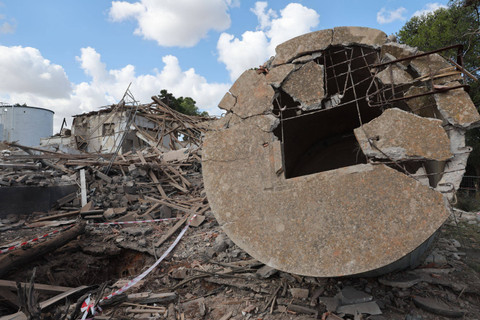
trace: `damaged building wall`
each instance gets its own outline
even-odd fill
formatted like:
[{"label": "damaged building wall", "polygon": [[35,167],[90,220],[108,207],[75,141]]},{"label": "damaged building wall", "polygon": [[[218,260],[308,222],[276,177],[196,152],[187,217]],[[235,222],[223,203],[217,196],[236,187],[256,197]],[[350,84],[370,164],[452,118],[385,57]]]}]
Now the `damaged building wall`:
[{"label": "damaged building wall", "polygon": [[170,108],[154,95],[152,103],[139,105],[135,104],[126,104],[123,100],[116,104],[100,110],[74,116],[72,126],[71,135],[58,135],[42,140],[42,146],[54,146],[58,149],[68,149],[72,148],[83,152],[96,153],[124,153],[137,150],[147,146],[155,148],[162,152],[187,148],[199,148],[202,132],[212,118],[197,116],[189,116],[178,112]]},{"label": "damaged building wall", "polygon": [[461,67],[450,64],[437,53],[422,53],[413,48],[387,41],[386,35],[379,30],[357,27],[340,27],[314,32],[290,40],[276,47],[276,55],[257,70],[246,70],[226,94],[218,106],[227,111],[226,115],[212,126],[204,141],[203,165],[205,186],[209,201],[217,219],[231,239],[255,258],[279,270],[310,276],[338,276],[356,274],[384,267],[404,257],[430,238],[443,223],[450,213],[448,201],[454,196],[463,175],[470,148],[465,146],[465,130],[479,123],[480,116],[464,89]]}]

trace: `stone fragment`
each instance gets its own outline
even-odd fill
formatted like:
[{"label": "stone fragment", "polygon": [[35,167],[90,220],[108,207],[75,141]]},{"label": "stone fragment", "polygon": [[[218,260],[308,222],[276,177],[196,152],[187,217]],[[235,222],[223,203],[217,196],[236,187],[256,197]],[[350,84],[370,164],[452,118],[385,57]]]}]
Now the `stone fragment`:
[{"label": "stone fragment", "polygon": [[153,231],[152,227],[126,227],[128,228],[123,228],[121,231],[122,233],[133,236],[144,236],[149,234],[153,232]]},{"label": "stone fragment", "polygon": [[446,257],[442,254],[435,250],[425,259],[425,264],[434,263],[438,265],[442,265],[447,263],[447,261]]},{"label": "stone fragment", "polygon": [[[289,304],[287,307],[288,310],[296,313],[313,314],[318,314],[318,311],[314,309],[304,306],[301,305]],[[317,318],[316,316],[315,318]]]},{"label": "stone fragment", "polygon": [[103,215],[106,220],[108,220],[113,219],[116,215],[116,214],[113,208],[108,208],[108,209],[104,211]]},{"label": "stone fragment", "polygon": [[378,47],[386,43],[387,37],[385,33],[379,30],[365,27],[336,27],[333,31],[333,38],[332,45],[345,45],[358,44],[367,45],[375,47]]},{"label": "stone fragment", "polygon": [[452,157],[450,150],[450,142],[446,133],[442,127],[442,121],[434,119],[426,119],[396,108],[392,108],[385,111],[381,116],[354,130],[355,135],[360,144],[362,150],[366,156],[381,159],[403,160],[414,159],[428,159],[440,161],[446,160]]},{"label": "stone fragment", "polygon": [[298,57],[309,54],[313,52],[320,51],[325,49],[332,43],[333,29],[327,29],[310,33],[293,38],[277,46],[275,50],[276,52],[275,58],[273,62],[273,66],[283,64],[289,62]]},{"label": "stone fragment", "polygon": [[273,86],[277,88],[281,86],[282,83],[289,74],[295,69],[295,65],[291,64],[283,64],[285,65],[280,65],[269,70],[269,72],[266,76],[266,80],[268,84]]},{"label": "stone fragment", "polygon": [[218,107],[221,109],[229,111],[235,106],[236,100],[234,96],[229,92],[227,92],[222,99],[219,104]]},{"label": "stone fragment", "polygon": [[459,309],[452,307],[441,301],[417,296],[413,296],[413,301],[416,306],[424,310],[441,316],[455,318],[459,318],[464,316],[465,312]]},{"label": "stone fragment", "polygon": [[378,305],[375,301],[371,301],[369,302],[361,303],[357,304],[345,305],[339,306],[336,311],[338,313],[342,313],[350,315],[355,315],[358,313],[364,314],[377,315],[382,314],[382,313]]},{"label": "stone fragment", "polygon": [[308,289],[298,288],[290,288],[290,292],[293,298],[300,299],[304,299],[308,298],[309,294],[309,290]]},{"label": "stone fragment", "polygon": [[316,53],[314,54],[302,56],[293,60],[291,63],[294,64],[303,64],[313,60],[321,56],[321,53]]},{"label": "stone fragment", "polygon": [[265,265],[263,267],[259,268],[256,272],[257,276],[258,276],[261,278],[266,279],[270,277],[278,272],[278,270],[269,266]]},{"label": "stone fragment", "polygon": [[221,234],[216,237],[215,242],[213,248],[214,252],[219,253],[224,251],[228,248],[228,244],[227,237],[223,234]]},{"label": "stone fragment", "polygon": [[311,110],[321,108],[321,102],[324,97],[325,91],[324,92],[323,73],[323,66],[311,61],[292,73],[285,81],[282,86],[283,90],[290,95],[293,99],[301,104],[302,109],[307,110]]},{"label": "stone fragment", "polygon": [[340,305],[340,298],[337,296],[333,297],[319,297],[319,303],[323,304],[328,312],[333,312],[337,310],[337,309]]},{"label": "stone fragment", "polygon": [[421,278],[418,276],[412,273],[398,273],[400,274],[396,274],[381,278],[379,278],[379,282],[382,284],[393,287],[405,289],[413,286],[420,282],[421,282]]},{"label": "stone fragment", "polygon": [[203,215],[198,215],[191,221],[190,226],[193,227],[198,227],[204,222],[205,218],[205,216]]},{"label": "stone fragment", "polygon": [[[436,106],[436,103],[433,95],[429,94],[429,95],[420,96],[420,97],[406,99],[405,101],[409,108],[416,114],[423,117],[426,117],[442,119],[442,117]],[[429,92],[431,90],[426,87],[421,87],[413,86],[408,89],[404,95],[404,97],[409,97]]]},{"label": "stone fragment", "polygon": [[[415,48],[410,47],[404,44],[400,44],[395,42],[389,42],[382,45],[380,53],[380,59],[382,60],[389,55],[393,56],[395,58],[394,60],[400,59],[415,55],[417,54],[418,50]],[[398,62],[406,67],[410,62],[410,60],[404,60],[406,61]]]},{"label": "stone fragment", "polygon": [[182,310],[184,310],[185,319],[198,319],[199,317],[203,318],[205,316],[206,312],[205,300],[203,297],[194,300],[183,303],[181,305]]},{"label": "stone fragment", "polygon": [[273,109],[273,101],[274,91],[271,86],[267,84],[264,74],[259,74],[254,70],[247,70],[240,76],[230,89],[230,93],[236,98],[236,105],[230,110],[238,116],[242,118],[252,117],[253,116],[262,114]]},{"label": "stone fragment", "polygon": [[162,205],[161,204],[160,209],[158,212],[158,216],[155,216],[155,218],[159,218],[164,219],[171,218],[172,216],[172,210],[168,206]]},{"label": "stone fragment", "polygon": [[[438,108],[444,119],[454,126],[458,126],[464,128],[470,127],[477,124],[480,120],[480,116],[475,106],[467,93],[463,88],[459,88],[440,93],[434,94],[434,97],[437,104]],[[446,85],[449,87],[460,85],[458,82],[453,82]]]},{"label": "stone fragment", "polygon": [[358,290],[352,287],[346,287],[341,290],[341,291],[339,295],[340,299],[342,305],[354,304],[368,302],[373,300],[373,296],[370,295],[364,292]]},{"label": "stone fragment", "polygon": [[137,214],[134,212],[130,212],[125,215],[119,218],[118,221],[124,222],[125,221],[133,221],[137,220]]},{"label": "stone fragment", "polygon": [[393,84],[398,85],[411,83],[413,79],[410,75],[410,74],[405,71],[394,65],[389,65],[389,66],[377,74],[376,75],[377,78],[385,85],[389,85]]},{"label": "stone fragment", "polygon": [[180,267],[175,269],[170,273],[170,274],[172,278],[176,279],[180,279],[181,280],[186,278],[188,274],[188,269],[184,267]]},{"label": "stone fragment", "polygon": [[[426,76],[435,75],[439,74],[446,69],[450,68],[452,65],[436,53],[424,56],[415,58],[410,61],[410,66],[421,76]],[[421,53],[423,52],[418,52]]]}]

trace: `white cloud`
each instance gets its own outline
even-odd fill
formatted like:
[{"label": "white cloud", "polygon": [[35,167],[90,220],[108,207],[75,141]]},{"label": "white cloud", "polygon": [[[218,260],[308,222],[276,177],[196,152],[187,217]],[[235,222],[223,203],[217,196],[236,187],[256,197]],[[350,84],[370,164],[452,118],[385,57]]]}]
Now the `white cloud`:
[{"label": "white cloud", "polygon": [[275,47],[279,44],[291,38],[311,31],[319,22],[319,14],[314,10],[297,3],[290,3],[278,14],[272,9],[267,10],[267,2],[260,1],[255,3],[254,8],[250,10],[257,16],[259,24],[256,31],[247,31],[242,34],[241,39],[237,38],[230,34],[226,33],[221,34],[217,43],[217,49],[219,53],[218,60],[225,64],[231,79],[233,81],[246,69],[259,66],[263,63],[271,56],[275,54]]},{"label": "white cloud", "polygon": [[382,8],[378,13],[377,11],[377,22],[380,24],[385,24],[393,22],[398,20],[402,21],[406,20],[405,14],[407,11],[404,7],[400,7],[395,10],[387,10],[386,8]]},{"label": "white cloud", "polygon": [[131,3],[124,1],[113,1],[109,13],[110,18],[115,22],[119,22],[129,19],[137,20],[138,26],[133,34],[139,35],[148,40],[155,40],[160,46],[169,46],[190,47],[196,45],[201,39],[205,37],[210,30],[222,31],[226,29],[230,26],[230,17],[227,11],[229,6],[239,5],[239,1],[231,0],[140,0],[142,1]]},{"label": "white cloud", "polygon": [[219,115],[218,103],[229,88],[231,84],[219,83],[208,83],[205,78],[196,73],[194,69],[182,70],[176,57],[169,55],[162,58],[164,65],[160,71],[156,70],[150,74],[135,75],[135,66],[129,64],[120,69],[108,69],[101,59],[100,54],[90,47],[82,48],[80,54],[77,59],[81,67],[90,78],[88,82],[76,84],[69,81],[62,67],[44,59],[39,51],[33,48],[13,47],[6,47],[0,46],[0,74],[4,75],[0,80],[0,98],[2,102],[26,104],[33,106],[46,108],[55,111],[55,132],[57,132],[63,119],[67,118],[70,125],[72,115],[99,109],[97,108],[118,102],[122,97],[128,85],[132,83],[130,89],[136,99],[142,103],[147,103],[151,101],[151,96],[159,94],[161,89],[165,89],[177,96],[189,96],[197,101],[197,106],[211,114]]},{"label": "white cloud", "polygon": [[38,94],[50,98],[61,98],[68,97],[71,91],[71,86],[66,74],[61,66],[53,64],[42,56],[39,50],[29,47],[14,46],[12,47],[0,46],[0,81],[0,87],[2,91],[9,93],[14,93],[29,92],[33,94]]},{"label": "white cloud", "polygon": [[3,34],[14,33],[16,26],[8,22],[3,22],[0,26],[0,34]]},{"label": "white cloud", "polygon": [[439,3],[427,3],[422,10],[416,10],[412,16],[420,16],[428,14],[433,12],[441,8],[447,8],[447,6]]},{"label": "white cloud", "polygon": [[257,29],[264,30],[269,27],[271,26],[272,20],[273,18],[277,18],[278,17],[276,12],[272,9],[270,9],[266,12],[265,12],[268,5],[269,4],[265,1],[260,1],[256,2],[254,7],[249,10],[254,13],[256,15],[259,22],[259,27],[258,25]]}]

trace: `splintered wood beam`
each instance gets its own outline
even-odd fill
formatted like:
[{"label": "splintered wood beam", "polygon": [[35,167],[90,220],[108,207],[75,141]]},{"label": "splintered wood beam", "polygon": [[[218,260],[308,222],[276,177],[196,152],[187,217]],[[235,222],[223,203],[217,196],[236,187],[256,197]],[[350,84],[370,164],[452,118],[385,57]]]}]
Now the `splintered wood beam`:
[{"label": "splintered wood beam", "polygon": [[0,277],[7,275],[12,270],[25,265],[43,256],[49,252],[56,250],[77,237],[79,235],[83,233],[85,229],[85,222],[80,222],[72,228],[60,233],[51,239],[33,246],[24,250],[15,250],[0,257]]}]

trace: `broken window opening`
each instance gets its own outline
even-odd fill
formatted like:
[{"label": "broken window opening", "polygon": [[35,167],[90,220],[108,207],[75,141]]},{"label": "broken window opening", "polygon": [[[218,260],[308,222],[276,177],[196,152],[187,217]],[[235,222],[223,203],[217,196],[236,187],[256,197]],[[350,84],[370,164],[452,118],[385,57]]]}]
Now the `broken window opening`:
[{"label": "broken window opening", "polygon": [[114,126],[116,125],[113,123],[104,123],[102,129],[102,135],[105,136],[110,136],[114,135],[115,130]]},{"label": "broken window opening", "polygon": [[295,101],[291,96],[281,89],[277,89],[274,101],[274,112],[280,119],[280,125],[274,130],[274,134],[282,141],[282,150],[285,178],[291,178],[345,167],[368,162],[353,133],[354,129],[380,115],[382,110],[377,107],[370,107],[367,102],[366,96],[373,77],[370,71],[370,65],[378,62],[378,52],[372,48],[357,46],[334,46],[323,51],[321,56],[313,61],[324,66],[324,85],[325,95],[319,108],[312,110],[302,110],[299,102]]}]

